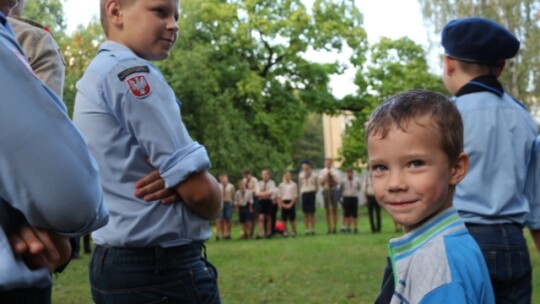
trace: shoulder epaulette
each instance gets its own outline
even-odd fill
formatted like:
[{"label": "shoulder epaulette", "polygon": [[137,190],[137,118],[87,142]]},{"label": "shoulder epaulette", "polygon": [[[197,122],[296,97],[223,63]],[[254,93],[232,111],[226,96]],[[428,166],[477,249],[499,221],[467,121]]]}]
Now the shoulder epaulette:
[{"label": "shoulder epaulette", "polygon": [[50,32],[50,31],[49,27],[41,25],[41,24],[32,20],[27,19],[19,16],[9,16],[11,17],[22,22],[29,24],[36,27],[44,30],[48,32]]}]

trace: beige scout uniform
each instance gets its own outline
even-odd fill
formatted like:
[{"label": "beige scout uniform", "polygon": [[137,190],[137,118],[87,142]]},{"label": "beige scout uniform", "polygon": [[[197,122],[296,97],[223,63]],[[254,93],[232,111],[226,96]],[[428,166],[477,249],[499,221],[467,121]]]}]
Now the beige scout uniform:
[{"label": "beige scout uniform", "polygon": [[319,187],[317,174],[313,172],[309,172],[309,174],[306,174],[303,170],[299,175],[300,192],[303,193],[317,192]]},{"label": "beige scout uniform", "polygon": [[58,46],[51,33],[38,23],[19,17],[8,17],[9,22],[12,27],[18,41],[27,57],[31,67],[38,77],[53,91],[62,99],[63,91],[65,72],[65,63]]},{"label": "beige scout uniform", "polygon": [[254,196],[258,191],[258,181],[255,177],[251,177],[248,182],[245,177],[242,181],[246,186],[246,189],[250,190],[253,194]]},{"label": "beige scout uniform", "polygon": [[279,188],[278,197],[284,201],[292,201],[292,200],[297,198],[298,189],[297,188],[297,184],[293,181],[292,180],[287,183],[288,182],[284,182],[280,183]]},{"label": "beige scout uniform", "polygon": [[222,194],[222,202],[225,203],[232,203],[234,200],[235,191],[235,187],[230,183],[227,184],[224,190],[223,184],[219,183],[220,190]]},{"label": "beige scout uniform", "polygon": [[355,176],[353,176],[351,180],[347,177],[344,178],[341,183],[342,189],[342,196],[345,197],[357,197],[360,195],[361,191],[361,183],[359,179]]},{"label": "beige scout uniform", "polygon": [[329,169],[324,167],[319,173],[318,178],[320,183],[323,188],[323,193],[324,204],[326,208],[330,206],[333,208],[337,208],[337,203],[339,194],[336,187],[340,182],[339,176],[339,172],[333,168]]}]

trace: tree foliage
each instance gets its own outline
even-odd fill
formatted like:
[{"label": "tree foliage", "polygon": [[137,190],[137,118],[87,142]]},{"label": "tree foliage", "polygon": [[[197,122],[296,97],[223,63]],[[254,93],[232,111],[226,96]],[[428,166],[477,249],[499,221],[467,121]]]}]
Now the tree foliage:
[{"label": "tree foliage", "polygon": [[66,28],[66,22],[64,17],[63,6],[63,0],[26,0],[23,12],[23,17],[32,20],[41,24],[46,27],[50,28],[55,35],[59,35],[63,34]]},{"label": "tree foliage", "polygon": [[[337,113],[342,110],[352,110],[357,118],[347,129],[344,146],[341,152],[346,165],[356,164],[365,157],[362,133],[363,124],[373,109],[388,96],[402,90],[414,88],[429,88],[438,90],[442,87],[440,80],[428,73],[424,50],[406,38],[395,41],[386,39],[369,49],[360,13],[352,0],[317,0],[308,6],[302,0],[280,0],[274,1],[252,0],[183,0],[179,24],[180,30],[176,46],[168,59],[157,64],[182,103],[182,117],[192,137],[206,146],[213,163],[213,173],[228,172],[232,180],[239,178],[242,168],[250,168],[256,175],[262,168],[271,168],[278,171],[297,166],[302,159],[309,158],[315,163],[322,163],[323,153],[322,125],[320,115],[308,113]],[[71,112],[76,91],[75,84],[95,55],[98,45],[105,39],[100,25],[95,19],[91,24],[59,39],[67,63],[64,99]],[[355,81],[359,88],[357,93],[338,101],[330,92],[329,83],[331,75],[343,72],[344,68],[342,61],[317,61],[306,59],[309,52],[341,53],[345,48],[352,49],[352,56],[347,60],[359,71]],[[60,0],[39,0],[43,5],[54,4]],[[370,64],[365,62],[370,53]]]},{"label": "tree foliage", "polygon": [[89,63],[97,53],[98,46],[105,38],[100,24],[94,20],[85,28],[81,27],[68,36],[64,36],[60,39],[58,39],[59,46],[63,53],[64,58],[66,62],[66,67],[64,91],[63,99],[68,108],[68,112],[71,116],[76,93],[76,83],[82,76]]},{"label": "tree foliage", "polygon": [[180,31],[177,45],[170,58],[159,65],[182,103],[182,117],[192,136],[206,146],[213,162],[214,171],[228,171],[232,175],[237,174],[246,166],[257,172],[263,168],[283,169],[294,164],[291,154],[293,142],[302,136],[305,119],[309,111],[322,112],[337,108],[338,102],[331,94],[328,87],[330,75],[342,71],[338,63],[319,63],[306,60],[304,54],[311,50],[323,50],[339,52],[346,46],[356,49],[363,49],[367,42],[365,33],[361,26],[362,18],[353,1],[316,0],[310,11],[301,0],[264,1],[260,0],[209,0],[187,0],[182,2],[181,16],[179,21]]},{"label": "tree foliage", "polygon": [[356,118],[347,128],[344,137],[344,143],[340,153],[344,167],[357,166],[361,163],[366,161],[367,154],[364,139],[364,125],[368,119],[371,112],[382,102],[389,97],[399,92],[412,89],[425,89],[445,93],[444,87],[440,78],[430,73],[426,58],[426,51],[412,40],[405,38],[394,40],[383,38],[370,48],[370,60],[366,61],[366,65],[357,72],[355,82],[359,88],[358,93],[353,96],[347,96],[344,103],[348,104],[348,108],[353,110]]},{"label": "tree foliage", "polygon": [[324,143],[322,123],[322,115],[315,113],[310,113],[306,118],[304,126],[304,132],[302,137],[293,142],[292,149],[293,166],[299,166],[303,160],[310,160],[313,164],[314,167],[321,166],[324,164]]},{"label": "tree foliage", "polygon": [[540,94],[539,78],[540,74],[540,31],[538,19],[538,12],[540,5],[537,0],[459,0],[419,0],[421,4],[424,18],[431,23],[436,33],[440,33],[447,22],[456,18],[475,16],[480,16],[494,20],[500,23],[516,35],[521,42],[521,50],[515,58],[508,61],[505,70],[501,76],[501,81],[512,95],[529,105],[533,105]]}]

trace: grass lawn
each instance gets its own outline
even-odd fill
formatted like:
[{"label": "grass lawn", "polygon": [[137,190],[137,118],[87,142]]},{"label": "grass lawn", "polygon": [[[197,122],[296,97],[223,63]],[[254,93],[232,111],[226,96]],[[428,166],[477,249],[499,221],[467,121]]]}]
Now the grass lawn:
[{"label": "grass lawn", "polygon": [[[239,225],[233,227],[233,240],[225,241],[216,241],[212,239],[207,242],[207,252],[209,260],[218,268],[222,303],[373,303],[379,290],[387,252],[387,240],[400,234],[395,232],[392,221],[383,210],[382,234],[370,234],[366,207],[361,207],[360,212],[360,233],[356,235],[326,235],[326,228],[323,210],[318,210],[317,221],[317,234],[313,236],[303,236],[302,216],[298,220],[300,234],[295,238],[286,238],[276,237],[270,240],[239,240]],[[89,256],[82,254],[82,259],[73,260],[67,270],[55,278],[53,289],[53,303],[66,304],[92,303],[89,289],[87,267]],[[527,232],[531,256],[533,261],[533,286],[540,286],[540,254],[536,252]],[[540,303],[540,288],[535,288],[532,303]]]}]

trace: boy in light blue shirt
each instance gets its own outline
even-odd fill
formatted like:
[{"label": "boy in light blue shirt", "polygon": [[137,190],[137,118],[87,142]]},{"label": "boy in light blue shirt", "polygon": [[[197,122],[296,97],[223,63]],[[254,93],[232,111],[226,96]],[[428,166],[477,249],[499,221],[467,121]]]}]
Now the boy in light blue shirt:
[{"label": "boy in light blue shirt", "polygon": [[[96,247],[90,267],[90,280],[94,302],[103,303],[124,303],[166,301],[173,303],[219,302],[216,270],[202,255],[203,244],[211,235],[209,220],[215,219],[221,210],[221,193],[217,182],[207,171],[210,167],[210,161],[204,147],[191,139],[181,119],[180,103],[160,72],[150,61],[167,59],[177,37],[179,0],[101,0],[101,22],[108,40],[101,45],[97,54],[78,83],[74,111],[74,121],[83,134],[100,167],[103,188],[111,215],[109,224],[92,234]],[[177,193],[181,201],[162,205],[152,193],[155,189],[152,185]],[[157,183],[137,182],[155,170],[159,173]]]}]

